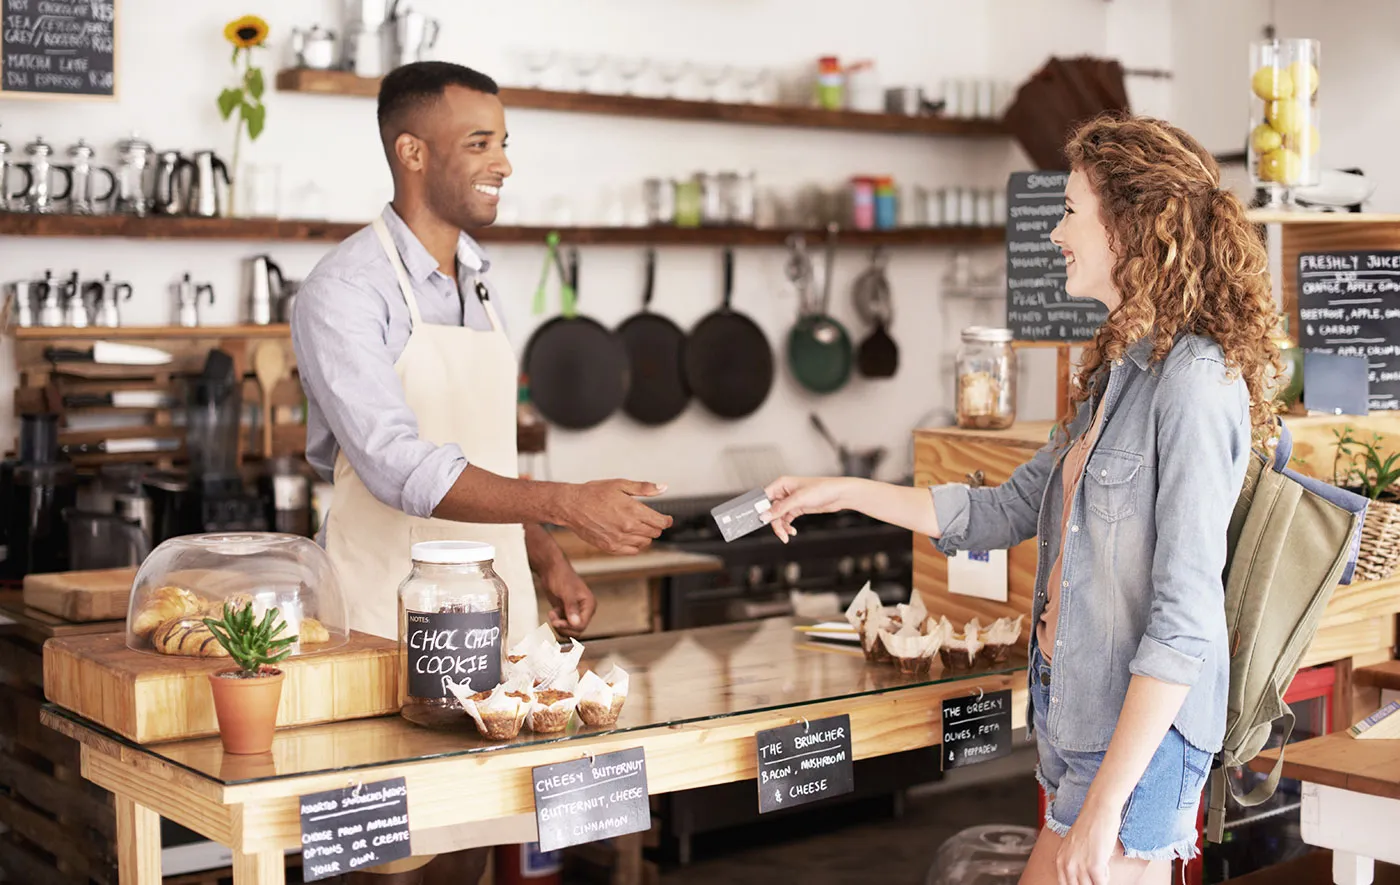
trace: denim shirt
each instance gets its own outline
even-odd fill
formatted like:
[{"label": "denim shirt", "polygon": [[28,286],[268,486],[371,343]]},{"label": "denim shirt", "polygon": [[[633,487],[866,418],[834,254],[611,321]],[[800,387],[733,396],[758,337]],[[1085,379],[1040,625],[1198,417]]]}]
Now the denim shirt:
[{"label": "denim shirt", "polygon": [[[933,541],[940,551],[1008,548],[1036,535],[1040,539],[1032,617],[1032,640],[1046,604],[1046,582],[1056,547],[1063,558],[1046,737],[1056,747],[1073,751],[1102,751],[1108,748],[1133,674],[1191,687],[1173,724],[1192,745],[1214,753],[1222,747],[1229,682],[1229,658],[1223,600],[1228,523],[1246,473],[1252,440],[1248,393],[1242,377],[1229,377],[1219,345],[1202,337],[1183,334],[1163,361],[1151,363],[1151,339],[1138,340],[1109,368],[1107,384],[1098,386],[1104,401],[1104,423],[1072,502],[1068,530],[1062,533],[1059,508],[1043,506],[1063,497],[1062,457],[1066,439],[1052,440],[999,487],[970,489],[957,484],[931,489],[942,538]],[[1071,441],[1086,431],[1098,402],[1096,397],[1080,406],[1068,429]]]}]

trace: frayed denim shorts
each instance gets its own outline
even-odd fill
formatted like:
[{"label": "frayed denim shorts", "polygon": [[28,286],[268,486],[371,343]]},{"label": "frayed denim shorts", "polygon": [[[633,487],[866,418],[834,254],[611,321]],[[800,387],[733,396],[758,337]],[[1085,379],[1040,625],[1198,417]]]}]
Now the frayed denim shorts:
[{"label": "frayed denim shorts", "polygon": [[[1126,857],[1153,860],[1189,859],[1196,854],[1198,807],[1213,755],[1192,745],[1174,727],[1169,730],[1123,808],[1119,837]],[[1082,809],[1090,785],[1104,758],[1105,752],[1080,752],[1058,749],[1047,740],[1046,717],[1052,668],[1035,648],[1030,662],[1033,717],[1039,756],[1037,777],[1047,796],[1046,827],[1064,837]]]}]

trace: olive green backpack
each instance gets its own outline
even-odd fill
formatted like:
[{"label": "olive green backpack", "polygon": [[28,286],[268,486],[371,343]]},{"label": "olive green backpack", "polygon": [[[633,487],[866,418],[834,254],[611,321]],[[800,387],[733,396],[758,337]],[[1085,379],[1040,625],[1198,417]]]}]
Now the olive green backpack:
[{"label": "olive green backpack", "polygon": [[1228,770],[1245,766],[1268,744],[1275,720],[1283,719],[1283,743],[1289,741],[1295,717],[1283,699],[1305,653],[1313,639],[1335,586],[1351,581],[1368,499],[1287,469],[1293,443],[1286,427],[1280,423],[1278,444],[1273,458],[1257,452],[1251,457],[1248,472],[1229,525],[1227,562],[1224,576],[1226,621],[1230,648],[1230,686],[1224,742],[1210,776],[1207,835],[1214,843],[1222,839],[1227,791],[1242,806],[1260,805],[1274,794],[1280,778],[1283,754],[1266,779],[1244,795],[1238,793]]}]

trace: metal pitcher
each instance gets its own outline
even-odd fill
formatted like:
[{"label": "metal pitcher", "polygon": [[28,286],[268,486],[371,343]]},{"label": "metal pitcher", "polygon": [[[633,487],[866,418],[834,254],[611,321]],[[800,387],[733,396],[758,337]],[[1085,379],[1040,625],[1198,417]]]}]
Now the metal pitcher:
[{"label": "metal pitcher", "polygon": [[212,151],[200,151],[193,155],[192,163],[194,172],[190,185],[186,205],[187,214],[202,217],[220,217],[223,213],[225,197],[219,186],[218,180],[221,176],[225,190],[230,184],[229,171],[225,163]]},{"label": "metal pitcher", "polygon": [[12,294],[12,320],[15,326],[26,328],[34,326],[36,322],[36,313],[34,307],[34,294],[35,284],[27,280],[15,281],[11,286]]},{"label": "metal pitcher", "polygon": [[120,165],[118,171],[118,190],[114,211],[118,213],[145,216],[151,211],[151,203],[146,178],[146,171],[150,166],[154,151],[153,146],[134,133],[129,138],[119,143]]},{"label": "metal pitcher", "polygon": [[396,8],[393,26],[395,62],[399,66],[423,60],[425,52],[436,44],[441,28],[440,22],[412,9],[406,7],[400,10]]},{"label": "metal pitcher", "polygon": [[[15,165],[28,170],[30,177],[27,189],[23,193],[23,206],[25,211],[37,213],[50,213],[56,211],[58,202],[68,198],[72,188],[72,176],[69,167],[52,162],[53,148],[39,136],[26,147],[26,153],[31,158],[27,163]],[[63,191],[55,193],[50,178],[55,172],[64,179]]]},{"label": "metal pitcher", "polygon": [[285,281],[281,268],[266,255],[259,255],[251,259],[249,306],[249,321],[256,325],[269,325],[273,320],[274,306],[280,303],[285,285]]},{"label": "metal pitcher", "polygon": [[177,306],[178,324],[183,327],[196,327],[200,326],[199,307],[200,296],[203,292],[208,291],[208,301],[211,306],[214,302],[214,291],[212,285],[207,283],[193,284],[189,273],[185,273],[182,279],[177,285]]},{"label": "metal pitcher", "polygon": [[117,283],[112,281],[110,271],[104,275],[102,280],[93,280],[86,285],[85,290],[93,292],[94,315],[94,325],[101,327],[116,328],[121,326],[120,301],[130,301],[132,294],[132,286],[126,282]]},{"label": "metal pitcher", "polygon": [[[29,170],[21,164],[16,164],[10,159],[13,152],[10,146],[6,141],[0,140],[0,212],[11,211],[24,211],[24,206],[21,197],[28,191],[32,180]],[[12,169],[24,175],[24,184],[16,191],[11,191],[9,183],[11,179],[10,173]]]},{"label": "metal pitcher", "polygon": [[[67,151],[70,160],[71,184],[69,196],[69,211],[75,214],[94,214],[96,206],[111,200],[117,189],[116,175],[109,168],[91,163],[95,152],[82,138]],[[95,193],[96,187],[93,182],[96,176],[106,176],[108,185],[106,192],[100,195]]]},{"label": "metal pitcher", "polygon": [[60,286],[61,298],[64,308],[64,324],[69,327],[76,328],[86,328],[91,325],[91,312],[85,287],[80,286],[78,272],[74,271],[67,280]]},{"label": "metal pitcher", "polygon": [[43,279],[34,283],[33,294],[34,301],[39,304],[39,326],[50,328],[64,326],[65,319],[60,287],[53,279],[52,271],[46,271]]},{"label": "metal pitcher", "polygon": [[177,151],[169,150],[159,153],[152,196],[152,209],[157,214],[174,216],[184,214],[187,204],[186,200],[189,190],[188,176],[182,177],[181,173],[188,169],[193,169],[194,165]]}]

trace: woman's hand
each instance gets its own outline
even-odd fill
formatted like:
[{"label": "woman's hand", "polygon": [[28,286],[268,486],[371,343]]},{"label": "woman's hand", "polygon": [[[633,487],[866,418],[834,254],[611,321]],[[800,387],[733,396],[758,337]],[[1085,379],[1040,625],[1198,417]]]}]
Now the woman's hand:
[{"label": "woman's hand", "polygon": [[777,536],[786,544],[796,533],[791,521],[804,514],[835,512],[846,508],[845,495],[852,481],[844,477],[782,477],[769,485],[765,491],[772,505],[771,509],[765,516]]},{"label": "woman's hand", "polygon": [[1086,802],[1075,822],[1061,843],[1056,860],[1059,885],[1109,885],[1109,862],[1116,850],[1122,809],[1090,800]]}]

